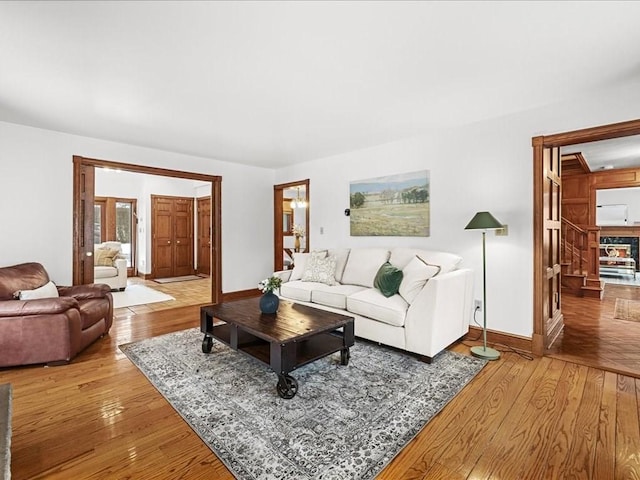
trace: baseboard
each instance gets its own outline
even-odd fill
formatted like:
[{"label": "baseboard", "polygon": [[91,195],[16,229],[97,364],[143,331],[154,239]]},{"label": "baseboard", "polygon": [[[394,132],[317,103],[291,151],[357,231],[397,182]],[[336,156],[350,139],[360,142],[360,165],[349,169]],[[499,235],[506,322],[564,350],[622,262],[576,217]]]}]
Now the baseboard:
[{"label": "baseboard", "polygon": [[146,280],[151,280],[155,279],[155,276],[151,273],[146,274],[144,273],[138,272],[138,277],[143,279]]},{"label": "baseboard", "polygon": [[[499,350],[502,344],[517,350],[529,353],[533,353],[533,342],[531,338],[495,331],[487,330],[487,342],[488,346],[496,345]],[[482,329],[475,326],[470,326],[469,333],[464,338],[465,341],[475,340],[481,342],[482,340]]]},{"label": "baseboard", "polygon": [[255,289],[245,290],[230,292],[223,293],[222,296],[221,301],[224,302],[244,299],[248,298],[257,297],[261,295],[260,291],[256,287]]}]

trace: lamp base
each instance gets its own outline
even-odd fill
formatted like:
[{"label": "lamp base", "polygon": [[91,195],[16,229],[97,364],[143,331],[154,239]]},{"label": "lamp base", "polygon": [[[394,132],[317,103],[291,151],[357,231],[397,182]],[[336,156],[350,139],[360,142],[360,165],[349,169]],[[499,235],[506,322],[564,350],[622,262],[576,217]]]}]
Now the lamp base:
[{"label": "lamp base", "polygon": [[476,357],[488,360],[496,360],[500,358],[500,352],[492,348],[481,346],[475,346],[470,349],[472,355]]}]

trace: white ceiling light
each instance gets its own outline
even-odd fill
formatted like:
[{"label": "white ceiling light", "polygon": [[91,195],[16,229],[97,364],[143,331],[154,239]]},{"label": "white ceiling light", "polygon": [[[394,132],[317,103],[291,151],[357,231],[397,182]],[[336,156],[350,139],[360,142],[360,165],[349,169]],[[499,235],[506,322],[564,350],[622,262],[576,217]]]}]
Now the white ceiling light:
[{"label": "white ceiling light", "polygon": [[305,199],[300,197],[300,187],[297,187],[297,196],[294,200],[293,198],[290,204],[292,209],[301,208],[305,208],[307,207],[307,203]]}]

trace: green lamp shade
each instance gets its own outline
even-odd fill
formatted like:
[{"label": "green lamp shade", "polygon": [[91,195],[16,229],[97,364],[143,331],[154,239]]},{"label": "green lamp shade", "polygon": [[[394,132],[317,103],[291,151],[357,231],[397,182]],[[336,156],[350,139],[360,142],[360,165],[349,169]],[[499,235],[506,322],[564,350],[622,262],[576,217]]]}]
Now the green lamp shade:
[{"label": "green lamp shade", "polygon": [[500,229],[505,227],[490,213],[485,211],[486,212],[477,212],[465,229],[481,229],[485,230],[490,229]]}]

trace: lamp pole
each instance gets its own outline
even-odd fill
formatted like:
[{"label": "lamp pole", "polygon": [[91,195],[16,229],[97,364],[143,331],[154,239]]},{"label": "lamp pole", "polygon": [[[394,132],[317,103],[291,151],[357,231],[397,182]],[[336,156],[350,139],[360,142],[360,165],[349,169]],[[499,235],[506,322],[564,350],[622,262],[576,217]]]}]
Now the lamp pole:
[{"label": "lamp pole", "polygon": [[492,348],[487,348],[487,337],[486,330],[487,318],[486,285],[486,230],[482,230],[482,248],[483,270],[483,347],[475,346],[470,349],[472,355],[481,358],[489,360],[497,360],[500,356],[500,352]]},{"label": "lamp pole", "polygon": [[[486,297],[486,232],[488,229],[493,230],[505,227],[496,218],[487,211],[477,212],[465,228],[468,230],[482,230],[482,256],[483,278],[483,345],[471,347],[470,351],[473,356],[489,360],[497,360],[500,356],[500,352],[492,348],[487,347],[487,335],[486,331],[487,317],[486,310],[487,306]],[[475,316],[477,308],[474,312],[474,322]]]}]

